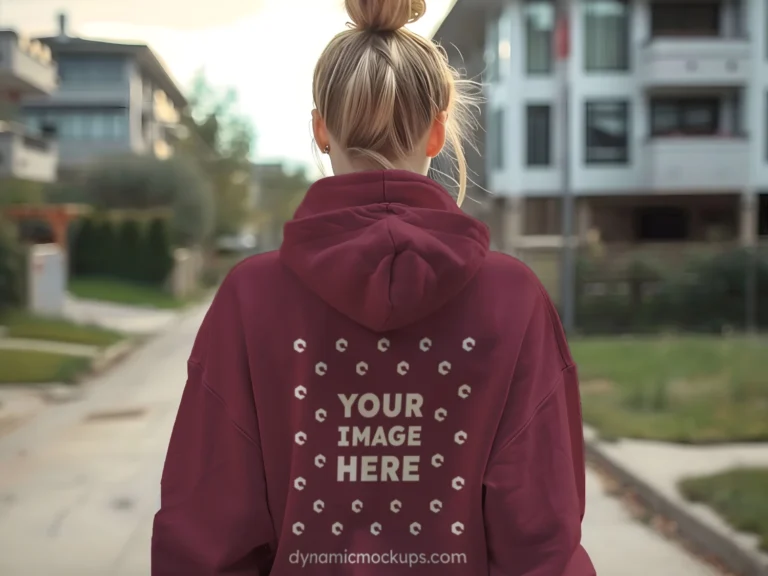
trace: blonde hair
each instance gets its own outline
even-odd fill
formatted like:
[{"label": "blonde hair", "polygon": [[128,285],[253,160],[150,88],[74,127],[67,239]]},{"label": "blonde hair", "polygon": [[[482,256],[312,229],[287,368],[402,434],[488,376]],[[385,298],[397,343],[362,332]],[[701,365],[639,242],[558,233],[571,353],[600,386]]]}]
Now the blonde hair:
[{"label": "blonde hair", "polygon": [[325,49],[316,66],[313,84],[314,102],[330,133],[352,158],[363,159],[378,167],[391,170],[394,161],[407,158],[426,134],[440,113],[447,112],[446,137],[448,148],[458,172],[458,205],[462,203],[466,194],[468,170],[463,142],[476,124],[471,110],[475,102],[469,89],[473,83],[461,79],[459,73],[450,66],[447,55],[440,46],[403,27],[420,19],[426,11],[426,0],[345,0],[345,7],[352,22],[349,29],[337,35]]}]

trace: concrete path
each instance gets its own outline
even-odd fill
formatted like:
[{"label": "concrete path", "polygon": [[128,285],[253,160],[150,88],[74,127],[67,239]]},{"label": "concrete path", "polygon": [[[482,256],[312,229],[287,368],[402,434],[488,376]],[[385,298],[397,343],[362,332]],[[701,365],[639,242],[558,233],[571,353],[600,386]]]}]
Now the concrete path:
[{"label": "concrete path", "polygon": [[70,296],[65,300],[64,315],[67,319],[80,323],[94,324],[105,328],[135,335],[152,334],[168,327],[177,316],[177,312],[173,310],[164,310],[148,308],[140,308],[104,302],[81,300]]},{"label": "concrete path", "polygon": [[95,346],[31,339],[5,338],[0,338],[0,349],[11,350],[49,352],[51,353],[71,356],[94,357],[98,355],[102,348]]},{"label": "concrete path", "polygon": [[[185,377],[185,361],[203,313],[198,311],[140,350],[137,355],[90,387],[86,399],[49,409],[31,422],[0,440],[0,573],[4,576],[148,576],[151,522],[159,502],[158,496],[161,467]],[[603,492],[598,479],[591,472],[588,477],[588,501],[583,540],[602,576],[710,576],[713,572],[647,527],[633,521],[621,504]]]},{"label": "concrete path", "polygon": [[[768,554],[760,550],[757,536],[737,532],[727,524],[710,508],[704,505],[691,503],[684,499],[677,487],[680,480],[690,477],[706,476],[736,468],[749,467],[768,468],[768,443],[729,444],[713,446],[672,445],[659,442],[625,439],[618,442],[600,442],[600,450],[616,464],[631,474],[640,478],[651,488],[677,506],[682,507],[699,520],[717,532],[737,542],[768,566]],[[587,430],[588,437],[595,438],[595,431]]]}]

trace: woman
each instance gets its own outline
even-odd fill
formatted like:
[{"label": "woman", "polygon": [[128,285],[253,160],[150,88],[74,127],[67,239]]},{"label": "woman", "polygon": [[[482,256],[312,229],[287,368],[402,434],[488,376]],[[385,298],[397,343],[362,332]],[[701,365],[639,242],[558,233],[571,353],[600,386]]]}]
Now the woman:
[{"label": "woman", "polygon": [[587,576],[595,572],[580,542],[584,500],[584,456],[576,370],[554,307],[534,275],[515,259],[489,251],[488,229],[463,213],[444,189],[426,177],[431,161],[449,142],[459,162],[462,200],[467,182],[461,148],[469,103],[443,52],[431,43],[402,27],[425,13],[424,0],[345,0],[353,27],[334,38],[318,62],[314,80],[314,133],[319,149],[329,155],[336,176],[317,181],[286,228],[282,250],[247,260],[229,274],[204,321],[189,360],[189,377],[173,432],[162,481],[162,507],[155,519],[152,550],[154,576],[359,575],[385,574]]}]

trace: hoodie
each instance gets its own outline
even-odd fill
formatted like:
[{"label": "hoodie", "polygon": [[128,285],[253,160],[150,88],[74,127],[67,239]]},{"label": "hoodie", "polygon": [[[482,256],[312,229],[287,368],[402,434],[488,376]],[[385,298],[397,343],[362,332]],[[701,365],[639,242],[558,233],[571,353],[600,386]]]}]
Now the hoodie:
[{"label": "hoodie", "polygon": [[596,573],[580,542],[584,505],[584,454],[577,374],[555,308],[532,272],[514,258],[490,251],[487,228],[462,212],[444,189],[428,178],[402,171],[375,171],[322,179],[311,187],[292,221],[286,225],[282,250],[250,258],[235,268],[221,287],[201,327],[189,360],[188,376],[163,471],[161,507],[155,518],[152,545],[152,576],[422,575],[590,576]]}]

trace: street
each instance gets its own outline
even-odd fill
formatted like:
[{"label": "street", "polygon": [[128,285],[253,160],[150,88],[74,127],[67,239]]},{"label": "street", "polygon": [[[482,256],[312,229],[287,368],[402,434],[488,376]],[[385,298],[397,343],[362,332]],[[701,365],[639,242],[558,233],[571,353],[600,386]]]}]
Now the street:
[{"label": "street", "polygon": [[[152,518],[158,506],[160,472],[181,391],[185,381],[187,356],[204,311],[198,310],[178,322],[121,365],[91,384],[83,400],[50,408],[30,426],[0,439],[0,572],[4,576],[148,576]],[[599,575],[701,576],[716,573],[646,526],[634,521],[620,502],[606,495],[596,474],[589,472],[587,480],[587,514],[584,529],[584,544],[594,561]]]}]

